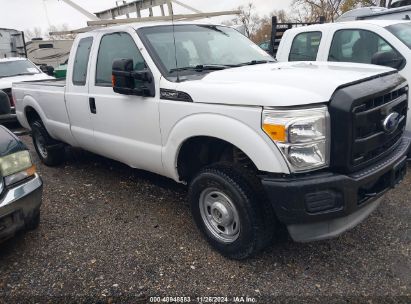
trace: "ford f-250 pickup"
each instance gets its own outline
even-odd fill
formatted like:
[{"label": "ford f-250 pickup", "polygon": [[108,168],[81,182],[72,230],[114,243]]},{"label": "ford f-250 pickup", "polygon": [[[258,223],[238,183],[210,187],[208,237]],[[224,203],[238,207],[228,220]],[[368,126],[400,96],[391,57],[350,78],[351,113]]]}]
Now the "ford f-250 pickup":
[{"label": "ford f-250 pickup", "polygon": [[406,154],[411,141],[403,136],[408,106],[408,87],[405,81],[395,70],[384,67],[343,63],[277,63],[256,45],[232,28],[217,25],[190,23],[140,23],[130,25],[100,29],[78,35],[72,47],[66,81],[40,81],[13,85],[18,118],[22,125],[32,130],[34,145],[42,161],[47,165],[58,165],[64,161],[64,146],[69,144],[127,164],[132,167],[147,170],[189,185],[188,195],[194,220],[211,245],[224,255],[236,259],[249,257],[272,243],[279,223],[285,224],[294,241],[311,241],[334,237],[353,227],[369,215],[381,202],[384,194],[400,182],[406,171]]}]

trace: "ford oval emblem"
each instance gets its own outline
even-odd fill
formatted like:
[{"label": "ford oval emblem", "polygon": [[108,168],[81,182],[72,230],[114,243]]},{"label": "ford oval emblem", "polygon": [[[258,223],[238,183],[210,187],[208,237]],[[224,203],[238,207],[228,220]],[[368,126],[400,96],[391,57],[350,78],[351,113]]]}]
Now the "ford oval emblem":
[{"label": "ford oval emblem", "polygon": [[383,120],[383,128],[385,132],[390,133],[394,132],[398,127],[400,120],[400,114],[396,112],[394,112],[390,114]]}]

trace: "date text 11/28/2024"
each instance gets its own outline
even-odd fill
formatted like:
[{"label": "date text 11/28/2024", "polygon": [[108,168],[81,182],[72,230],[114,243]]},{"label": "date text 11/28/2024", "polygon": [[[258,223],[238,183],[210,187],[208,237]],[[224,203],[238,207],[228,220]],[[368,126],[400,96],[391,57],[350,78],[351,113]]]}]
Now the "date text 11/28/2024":
[{"label": "date text 11/28/2024", "polygon": [[257,303],[257,299],[255,297],[243,296],[225,297],[227,296],[215,297],[208,296],[202,297],[175,297],[169,296],[171,297],[164,297],[154,296],[149,298],[149,303]]}]

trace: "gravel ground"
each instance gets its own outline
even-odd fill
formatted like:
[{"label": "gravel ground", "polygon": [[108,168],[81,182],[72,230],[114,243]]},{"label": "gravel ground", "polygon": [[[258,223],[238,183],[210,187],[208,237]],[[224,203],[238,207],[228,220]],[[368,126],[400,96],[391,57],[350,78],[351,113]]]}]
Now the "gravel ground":
[{"label": "gravel ground", "polygon": [[20,234],[0,246],[0,303],[38,302],[97,303],[146,303],[153,296],[189,296],[194,303],[197,296],[228,296],[228,302],[234,302],[234,296],[249,296],[248,303],[298,302],[359,303],[411,303],[411,218],[410,197],[411,173],[398,189],[391,191],[377,211],[356,228],[333,240],[300,245],[286,239],[253,259],[242,262],[227,260],[211,249],[195,227],[185,200],[186,191],[184,187],[162,177],[129,168],[116,162],[80,151],[67,150],[68,160],[63,167],[50,168],[40,164],[29,137],[21,136],[31,149],[44,183],[44,189],[41,224],[37,230]]}]

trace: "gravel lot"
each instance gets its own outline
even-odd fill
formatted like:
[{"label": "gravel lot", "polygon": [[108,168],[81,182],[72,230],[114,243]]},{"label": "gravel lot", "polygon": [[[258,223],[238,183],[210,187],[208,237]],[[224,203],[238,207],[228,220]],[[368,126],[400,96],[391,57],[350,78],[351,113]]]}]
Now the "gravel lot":
[{"label": "gravel lot", "polygon": [[401,186],[390,193],[377,211],[362,224],[337,239],[307,244],[299,244],[285,240],[253,259],[241,262],[225,259],[211,249],[195,227],[185,200],[185,188],[159,176],[129,168],[116,162],[80,151],[67,150],[68,159],[64,167],[50,168],[40,164],[29,137],[22,136],[23,141],[29,145],[44,182],[44,193],[40,229],[16,237],[0,245],[0,302],[7,303],[35,302],[106,303],[148,303],[151,296],[190,296],[193,303],[197,296],[228,296],[229,303],[234,300],[233,296],[249,296],[258,303],[288,302],[369,303],[411,303],[411,212],[410,203],[411,173]]}]

